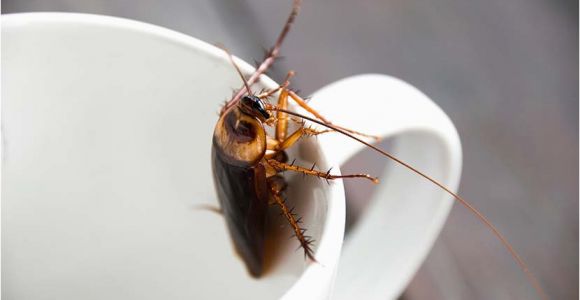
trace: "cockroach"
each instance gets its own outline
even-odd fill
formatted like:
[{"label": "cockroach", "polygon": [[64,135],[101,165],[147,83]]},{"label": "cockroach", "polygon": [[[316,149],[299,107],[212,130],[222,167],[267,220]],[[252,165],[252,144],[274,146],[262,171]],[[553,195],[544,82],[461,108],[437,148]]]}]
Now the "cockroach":
[{"label": "cockroach", "polygon": [[[422,177],[442,189],[470,211],[491,230],[507,250],[525,274],[541,299],[548,299],[538,281],[528,268],[526,264],[509,242],[487,218],[467,201],[447,187],[423,172],[363,139],[372,136],[336,125],[325,118],[318,112],[309,106],[304,99],[288,87],[290,79],[295,73],[290,72],[284,83],[275,89],[254,95],[250,88],[271,66],[278,57],[281,46],[293,23],[300,9],[301,0],[294,0],[292,10],[274,45],[268,52],[253,74],[246,79],[234,61],[231,54],[226,50],[234,67],[242,79],[243,85],[222,108],[214,130],[212,148],[212,165],[215,186],[221,208],[237,251],[241,256],[250,274],[254,277],[260,277],[263,271],[264,251],[266,235],[266,215],[269,205],[276,205],[287,220],[307,259],[316,262],[315,255],[312,246],[313,240],[306,235],[299,216],[288,207],[284,198],[284,191],[288,185],[281,173],[287,171],[296,172],[329,180],[348,178],[361,178],[377,183],[378,179],[368,174],[357,174],[335,175],[328,171],[317,170],[315,166],[305,167],[290,163],[286,150],[293,146],[301,137],[317,135],[329,132],[335,132],[357,141]],[[313,116],[308,116],[289,110],[288,101],[292,101]],[[312,129],[304,126],[304,120],[323,126],[325,130]],[[303,120],[295,131],[289,133],[289,121]],[[279,92],[277,105],[270,104],[267,99]],[[267,135],[266,126],[274,127],[275,136]]]}]

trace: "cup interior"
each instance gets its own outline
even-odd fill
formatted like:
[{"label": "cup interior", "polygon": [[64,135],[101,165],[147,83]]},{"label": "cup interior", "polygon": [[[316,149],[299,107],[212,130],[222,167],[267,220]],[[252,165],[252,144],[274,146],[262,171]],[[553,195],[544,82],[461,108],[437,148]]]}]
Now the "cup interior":
[{"label": "cup interior", "polygon": [[[316,272],[316,268],[332,268],[333,260],[325,258],[325,249],[340,248],[342,235],[332,234],[332,241],[325,237],[328,231],[342,232],[340,225],[330,228],[327,219],[341,207],[333,204],[342,193],[342,185],[328,185],[320,180],[289,176],[288,200],[296,206],[317,245],[319,258],[327,264],[315,266],[305,261],[286,223],[273,207],[270,225],[268,261],[270,265],[267,275],[257,280],[250,277],[235,252],[222,216],[198,206],[203,205],[218,206],[212,180],[210,160],[212,134],[220,106],[242,82],[220,49],[176,32],[137,22],[108,17],[76,14],[22,14],[2,17],[2,121],[3,139],[2,216],[3,294],[9,298],[32,299],[98,299],[113,298],[134,299],[269,299],[278,298],[294,287],[305,272]],[[315,161],[322,168],[327,166],[315,143],[304,143],[290,154],[306,165]],[[255,89],[276,87],[275,83],[266,78]],[[253,69],[243,62],[241,68],[248,73]]]}]

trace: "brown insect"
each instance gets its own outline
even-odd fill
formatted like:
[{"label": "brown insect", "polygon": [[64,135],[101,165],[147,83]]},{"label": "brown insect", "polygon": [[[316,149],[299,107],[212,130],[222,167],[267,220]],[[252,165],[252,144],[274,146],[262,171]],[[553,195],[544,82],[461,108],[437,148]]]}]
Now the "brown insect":
[{"label": "brown insect", "polygon": [[[329,171],[317,170],[315,166],[305,167],[290,163],[286,150],[293,146],[301,137],[318,135],[330,132],[338,132],[365,145],[431,182],[446,192],[468,209],[487,226],[506,248],[523,271],[541,298],[547,298],[534,275],[508,241],[487,218],[464,199],[439,182],[389,153],[363,140],[362,137],[373,137],[362,133],[333,124],[308,105],[306,101],[295,92],[288,88],[290,78],[295,74],[290,71],[284,83],[276,89],[264,92],[258,95],[252,94],[250,88],[263,73],[267,71],[279,55],[280,48],[298,13],[302,1],[294,0],[293,8],[273,48],[267,53],[266,57],[253,74],[247,80],[229,55],[232,63],[245,83],[223,107],[214,131],[212,151],[212,164],[215,184],[220,204],[236,248],[244,261],[250,274],[255,277],[260,277],[263,271],[264,249],[266,230],[266,213],[269,205],[277,205],[287,220],[307,258],[316,261],[312,246],[313,240],[306,235],[300,219],[284,201],[284,191],[288,184],[280,174],[285,171],[298,172],[308,176],[314,176],[327,180],[343,178],[363,178],[375,183],[379,180],[367,174],[334,175]],[[290,100],[311,114],[312,118],[289,110],[287,105]],[[304,127],[304,120],[326,127],[325,131]],[[270,104],[266,99],[279,92],[277,105]],[[295,131],[289,132],[289,122],[296,122],[300,125]],[[266,130],[266,126],[274,127],[275,135],[270,137]]]}]

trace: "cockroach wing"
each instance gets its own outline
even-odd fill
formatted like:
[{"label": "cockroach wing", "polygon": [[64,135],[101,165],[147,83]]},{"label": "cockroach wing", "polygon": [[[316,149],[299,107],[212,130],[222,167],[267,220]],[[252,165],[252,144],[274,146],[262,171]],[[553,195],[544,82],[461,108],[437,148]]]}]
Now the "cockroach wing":
[{"label": "cockroach wing", "polygon": [[268,203],[268,194],[265,168],[260,164],[244,167],[237,166],[229,163],[221,154],[219,147],[213,146],[212,151],[212,162],[214,181],[218,197],[226,222],[235,245],[236,249],[245,262],[248,270],[252,276],[258,277],[262,274],[264,252],[265,226]]}]

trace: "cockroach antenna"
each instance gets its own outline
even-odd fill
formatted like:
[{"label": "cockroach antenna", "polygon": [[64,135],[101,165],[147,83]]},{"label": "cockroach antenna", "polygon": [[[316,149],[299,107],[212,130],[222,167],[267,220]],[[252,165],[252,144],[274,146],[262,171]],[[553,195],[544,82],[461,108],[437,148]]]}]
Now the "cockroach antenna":
[{"label": "cockroach antenna", "polygon": [[[248,94],[252,95],[252,91],[251,90],[250,85],[244,76],[239,67],[236,63],[233,57],[233,56],[229,50],[224,47],[220,45],[218,46],[227,54],[230,61],[235,68],[237,72],[241,78]],[[227,107],[227,103],[226,101],[226,105]]]},{"label": "cockroach antenna", "polygon": [[321,121],[315,119],[292,111],[274,106],[269,106],[268,110],[283,112],[309,121],[331,129],[359,142],[410,170],[434,184],[450,195],[470,211],[487,226],[500,241],[508,251],[528,278],[528,279],[538,294],[543,299],[548,299],[545,293],[541,287],[538,280],[529,269],[529,268],[518,253],[499,230],[478,210],[473,205],[463,198],[441,183],[407,163],[403,161],[391,154],[357,137],[338,126]]},{"label": "cockroach antenna", "polygon": [[[221,109],[220,117],[214,130],[212,152],[212,166],[220,205],[227,214],[224,214],[237,249],[252,276],[259,277],[263,275],[264,247],[267,205],[277,205],[289,223],[306,255],[310,260],[315,261],[312,238],[304,234],[306,229],[300,226],[301,219],[293,210],[288,208],[283,196],[288,184],[280,173],[287,171],[300,173],[304,176],[313,176],[327,181],[340,178],[361,178],[377,183],[379,179],[366,174],[333,174],[315,169],[315,164],[310,168],[286,163],[287,157],[286,151],[296,143],[302,136],[336,131],[363,144],[436,185],[463,205],[490,229],[508,251],[522,270],[540,298],[548,299],[536,278],[529,269],[527,265],[509,242],[489,220],[466,200],[441,183],[400,159],[362,139],[364,136],[378,140],[378,137],[355,131],[332,123],[307,104],[296,92],[288,88],[289,80],[295,73],[290,72],[285,82],[276,89],[254,96],[250,89],[279,57],[280,48],[294,21],[300,8],[301,0],[294,0],[292,10],[278,38],[264,60],[250,77],[246,79],[228,51],[224,49],[243,81],[243,85]],[[289,110],[287,105],[290,99],[314,117],[305,116]],[[306,127],[301,123],[305,120],[324,126],[327,130],[314,130]],[[265,102],[267,98],[279,91],[277,106]],[[300,127],[291,133],[288,128],[288,122],[299,120]],[[235,106],[247,92],[251,96],[241,106]],[[275,136],[269,136],[265,126],[275,126]],[[270,111],[276,111],[276,116],[270,116]],[[265,155],[267,150],[273,153]]]}]

